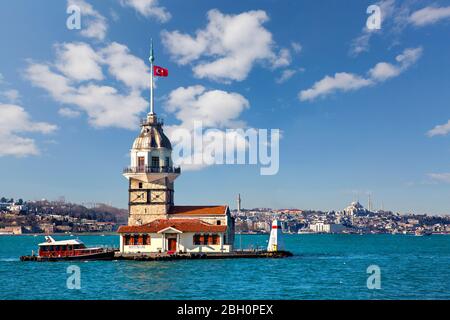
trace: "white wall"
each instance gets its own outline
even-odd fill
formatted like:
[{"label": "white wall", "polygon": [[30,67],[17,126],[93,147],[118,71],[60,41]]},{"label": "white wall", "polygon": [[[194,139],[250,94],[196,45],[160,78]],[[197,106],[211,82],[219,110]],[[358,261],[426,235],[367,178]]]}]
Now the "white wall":
[{"label": "white wall", "polygon": [[[177,251],[190,252],[230,252],[233,248],[229,245],[223,245],[223,234],[219,234],[220,236],[220,245],[193,245],[193,237],[195,233],[183,233],[178,236],[179,241],[177,241]],[[163,244],[163,234],[153,233],[149,234],[150,238],[150,245],[123,245],[123,235],[121,235],[121,252],[128,253],[155,253],[161,250],[162,252],[167,251],[168,242],[166,238]]]},{"label": "white wall", "polygon": [[[171,150],[165,148],[161,148],[159,149],[154,149],[150,151],[138,151],[134,149],[131,150],[131,167],[137,167],[138,163],[137,162],[138,157],[144,157],[145,159],[145,165],[147,166],[151,166],[151,159],[153,156],[161,158],[160,159],[160,166],[172,166],[171,151]],[[169,157],[169,164],[166,163],[166,157]]]}]

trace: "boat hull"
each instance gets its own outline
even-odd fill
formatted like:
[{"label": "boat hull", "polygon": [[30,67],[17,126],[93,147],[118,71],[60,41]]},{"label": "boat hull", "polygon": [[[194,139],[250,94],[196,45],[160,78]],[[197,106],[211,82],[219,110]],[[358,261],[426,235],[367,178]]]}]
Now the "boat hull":
[{"label": "boat hull", "polygon": [[49,261],[53,262],[60,261],[70,261],[79,260],[83,261],[90,260],[113,260],[115,255],[116,250],[108,250],[103,252],[84,255],[71,256],[59,257],[54,257],[32,256],[24,256],[20,257],[21,262],[22,261],[33,261],[44,262]]}]

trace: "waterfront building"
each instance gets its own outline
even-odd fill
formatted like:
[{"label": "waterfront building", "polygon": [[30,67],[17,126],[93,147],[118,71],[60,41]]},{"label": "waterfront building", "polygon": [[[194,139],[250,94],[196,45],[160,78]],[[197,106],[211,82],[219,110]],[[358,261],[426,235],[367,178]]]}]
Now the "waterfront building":
[{"label": "waterfront building", "polygon": [[229,252],[233,249],[234,235],[234,220],[227,205],[218,205],[178,206],[174,204],[174,196],[175,192],[174,181],[181,173],[180,168],[173,165],[172,158],[172,147],[170,141],[163,131],[163,123],[154,112],[153,89],[153,49],[150,56],[151,68],[151,84],[150,111],[145,119],[141,123],[141,130],[134,142],[130,151],[131,161],[130,167],[125,168],[123,174],[128,179],[129,205],[128,225],[120,227],[117,231],[120,235],[120,249],[122,253],[180,252]]},{"label": "waterfront building", "polygon": [[22,231],[22,227],[20,226],[9,226],[1,228],[0,229],[0,235],[19,235],[23,233]]},{"label": "waterfront building", "polygon": [[317,222],[310,224],[310,230],[316,233],[341,233],[344,231],[345,227],[341,224],[330,223],[320,222]]}]

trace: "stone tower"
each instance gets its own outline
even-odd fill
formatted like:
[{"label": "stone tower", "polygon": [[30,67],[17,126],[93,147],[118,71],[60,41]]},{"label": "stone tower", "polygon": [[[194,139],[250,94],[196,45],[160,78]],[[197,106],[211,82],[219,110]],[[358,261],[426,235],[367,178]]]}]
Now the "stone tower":
[{"label": "stone tower", "polygon": [[128,226],[139,225],[148,223],[156,219],[166,219],[170,208],[174,203],[174,181],[180,173],[180,169],[173,166],[171,155],[172,149],[170,141],[164,133],[162,128],[163,123],[157,119],[156,115],[149,113],[146,119],[141,122],[141,132],[134,142],[131,151],[131,166],[124,169],[123,175],[129,180],[129,215]]},{"label": "stone tower", "polygon": [[180,173],[180,169],[173,166],[171,155],[172,151],[171,143],[163,131],[163,123],[159,120],[154,112],[153,79],[154,72],[153,67],[154,57],[152,44],[149,59],[151,65],[150,82],[150,111],[147,116],[141,123],[141,132],[134,142],[131,151],[131,163],[130,167],[125,168],[123,174],[129,180],[129,214],[128,225],[133,226],[145,224],[157,219],[167,219],[170,208],[174,203],[174,181]]}]

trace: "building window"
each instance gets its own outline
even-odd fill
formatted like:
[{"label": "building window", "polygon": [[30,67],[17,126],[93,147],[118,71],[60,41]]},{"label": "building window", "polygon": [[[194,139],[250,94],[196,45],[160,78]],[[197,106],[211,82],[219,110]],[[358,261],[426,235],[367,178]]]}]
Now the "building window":
[{"label": "building window", "polygon": [[201,244],[200,240],[200,236],[199,234],[195,234],[193,237],[193,244],[195,245],[199,245]]},{"label": "building window", "polygon": [[217,220],[217,225],[221,225],[221,220]]},{"label": "building window", "polygon": [[135,245],[139,244],[139,236],[138,235],[134,235],[133,238],[133,245]]},{"label": "building window", "polygon": [[157,167],[161,166],[159,164],[159,157],[152,157],[152,159],[151,166],[156,168]]},{"label": "building window", "polygon": [[139,189],[142,189],[143,187],[143,183],[141,182],[139,182]]},{"label": "building window", "polygon": [[170,166],[170,159],[171,158],[167,157],[165,159],[165,166],[168,167]]},{"label": "building window", "polygon": [[145,245],[150,245],[150,236],[148,235],[143,235],[142,238],[142,244]]},{"label": "building window", "polygon": [[204,234],[195,234],[193,237],[193,244],[196,245],[219,245],[220,243],[220,235],[216,234],[202,235]]},{"label": "building window", "polygon": [[130,245],[130,235],[125,235],[124,238],[124,244],[126,245]]}]

